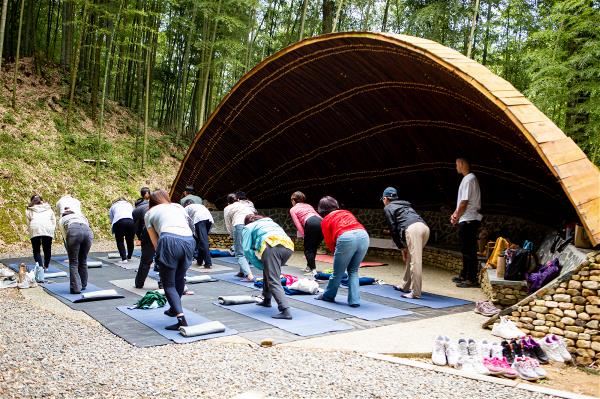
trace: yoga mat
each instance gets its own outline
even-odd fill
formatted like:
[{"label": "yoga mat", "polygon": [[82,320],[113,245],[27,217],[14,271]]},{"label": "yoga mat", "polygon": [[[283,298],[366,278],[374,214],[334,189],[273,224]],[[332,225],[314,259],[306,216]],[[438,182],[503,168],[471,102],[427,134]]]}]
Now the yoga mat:
[{"label": "yoga mat", "polygon": [[[92,301],[112,299],[119,298],[123,298],[125,297],[119,294],[115,296],[95,298],[84,299],[81,294],[70,294],[70,286],[69,282],[62,282],[64,283],[44,284],[43,288],[52,293],[70,301],[71,302],[76,303]],[[85,293],[90,293],[96,291],[103,291],[102,289],[92,284],[88,283],[86,288]]]},{"label": "yoga mat", "polygon": [[215,261],[220,261],[231,264],[237,265],[238,263],[237,259],[236,257],[228,256],[226,257],[217,257],[212,260]]},{"label": "yoga mat", "polygon": [[68,256],[66,255],[55,255],[50,258],[58,262],[65,262],[63,261],[68,260]]},{"label": "yoga mat", "polygon": [[337,331],[349,330],[353,328],[346,324],[338,322],[316,314],[296,308],[290,307],[290,311],[294,319],[290,320],[273,319],[271,316],[278,313],[277,307],[267,308],[253,304],[245,304],[233,306],[225,306],[215,302],[216,305],[243,315],[263,322],[294,334],[301,336],[306,336],[317,335]]},{"label": "yoga mat", "polygon": [[230,257],[232,256],[231,252],[227,250],[211,249],[210,252],[211,257],[217,258],[218,257]]},{"label": "yoga mat", "polygon": [[217,264],[213,264],[211,268],[205,268],[202,266],[198,266],[195,264],[191,266],[191,270],[192,270],[199,273],[208,273],[217,272],[232,271],[232,269],[226,266],[219,265]]},{"label": "yoga mat", "polygon": [[203,283],[214,282],[219,281],[211,276],[207,275],[202,275],[200,276],[186,276],[186,283],[192,284]]},{"label": "yoga mat", "polygon": [[[90,268],[101,268],[103,265],[102,261],[92,261],[88,260],[87,263],[87,267]],[[61,260],[61,264],[68,266],[69,264],[68,258]]]},{"label": "yoga mat", "polygon": [[212,277],[222,281],[224,281],[238,285],[246,287],[256,289],[260,289],[256,287],[255,287],[253,282],[248,282],[240,281],[241,277],[236,277],[235,274],[231,273],[226,273],[222,274],[212,275]]},{"label": "yoga mat", "polygon": [[[53,278],[66,277],[69,275],[64,271],[59,269],[53,266],[49,266],[48,269],[46,269],[44,278]],[[9,264],[8,267],[12,270],[18,273],[19,268],[19,264]],[[27,264],[27,270],[28,272],[32,271],[35,267],[35,264]]]},{"label": "yoga mat", "polygon": [[[125,306],[119,306],[117,309],[141,323],[154,330],[159,334],[177,343],[185,343],[214,338],[238,334],[236,330],[228,328],[223,332],[205,335],[190,337],[185,337],[181,335],[179,331],[166,330],[165,327],[176,323],[176,318],[169,317],[163,314],[165,307],[145,310],[141,309],[129,309]],[[184,314],[189,325],[195,325],[210,322],[211,320],[184,308]]]},{"label": "yoga mat", "polygon": [[339,312],[368,321],[373,321],[390,318],[409,315],[414,313],[409,311],[395,308],[377,303],[361,300],[359,307],[353,308],[348,305],[345,296],[339,294],[336,298],[336,302],[329,302],[321,300],[315,300],[316,296],[310,295],[298,295],[296,296],[291,296],[290,299]]},{"label": "yoga mat", "polygon": [[435,309],[439,309],[463,305],[473,303],[466,300],[439,295],[423,292],[420,299],[411,299],[402,297],[402,292],[395,290],[393,286],[387,284],[381,285],[377,285],[361,286],[360,289],[363,292],[413,304]]},{"label": "yoga mat", "polygon": [[[315,259],[318,261],[326,263],[333,264],[333,256],[331,255],[317,255]],[[387,265],[387,263],[375,262],[361,262],[359,267],[372,267],[383,266]]]}]

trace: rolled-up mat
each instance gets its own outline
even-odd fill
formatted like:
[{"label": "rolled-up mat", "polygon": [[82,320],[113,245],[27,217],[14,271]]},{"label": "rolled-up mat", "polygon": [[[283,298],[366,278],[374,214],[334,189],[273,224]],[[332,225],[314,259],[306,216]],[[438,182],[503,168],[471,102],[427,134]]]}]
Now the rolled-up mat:
[{"label": "rolled-up mat", "polygon": [[279,319],[275,319],[270,317],[278,312],[276,307],[272,308],[268,308],[251,304],[246,304],[234,306],[226,306],[215,302],[216,305],[281,329],[300,336],[309,336],[323,334],[328,332],[348,330],[353,329],[350,325],[343,323],[306,311],[297,308],[289,307],[293,320]]},{"label": "rolled-up mat", "polygon": [[239,295],[237,296],[222,296],[218,297],[219,304],[228,306],[231,305],[239,305],[243,304],[256,303],[260,301],[259,297],[247,295]]},{"label": "rolled-up mat", "polygon": [[193,337],[205,335],[226,332],[226,327],[221,322],[217,321],[212,321],[203,323],[189,326],[183,326],[179,328],[180,334],[185,337]]},{"label": "rolled-up mat", "polygon": [[218,280],[209,275],[199,275],[197,276],[186,276],[185,279],[187,283],[195,284],[198,283],[214,282]]},{"label": "rolled-up mat", "polygon": [[100,261],[87,261],[87,267],[90,268],[101,268],[103,265],[104,264]]},{"label": "rolled-up mat", "polygon": [[118,294],[116,290],[112,289],[108,289],[104,290],[86,292],[82,292],[81,296],[83,297],[81,298],[88,300],[92,299],[96,299],[110,297],[112,298],[121,296]]},{"label": "rolled-up mat", "polygon": [[108,259],[116,259],[121,258],[120,254],[118,253],[110,253],[107,255]]},{"label": "rolled-up mat", "polygon": [[71,302],[76,303],[92,301],[105,300],[120,298],[124,298],[125,297],[114,290],[107,290],[110,291],[114,291],[114,295],[101,294],[103,295],[95,297],[92,294],[99,291],[106,291],[92,284],[88,283],[85,291],[83,291],[89,298],[84,298],[83,294],[71,294],[69,281],[68,282],[43,284],[44,289]]},{"label": "rolled-up mat", "polygon": [[381,285],[377,284],[375,285],[361,286],[359,291],[404,302],[435,309],[439,309],[469,304],[473,303],[466,300],[450,297],[423,292],[420,299],[411,299],[402,297],[402,292],[395,290],[393,286],[388,284]]},{"label": "rolled-up mat", "polygon": [[[181,335],[179,331],[166,330],[165,327],[175,323],[176,319],[164,315],[164,308],[148,309],[130,309],[126,306],[119,306],[117,309],[141,323],[145,325],[164,337],[178,343],[185,343],[208,339],[234,335],[238,333],[236,330],[226,327],[225,331],[218,333],[213,333],[202,335],[187,337]],[[185,308],[183,310],[187,323],[192,326],[210,322],[210,320]]]}]

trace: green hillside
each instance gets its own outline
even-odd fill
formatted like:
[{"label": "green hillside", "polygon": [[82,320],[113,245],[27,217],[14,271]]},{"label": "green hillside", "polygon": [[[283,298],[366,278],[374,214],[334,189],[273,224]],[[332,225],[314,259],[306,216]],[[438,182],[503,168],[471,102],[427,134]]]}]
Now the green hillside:
[{"label": "green hillside", "polygon": [[[1,92],[0,101],[0,252],[29,242],[25,219],[25,209],[31,195],[37,192],[53,205],[63,193],[70,192],[80,200],[97,238],[110,236],[110,225],[107,215],[112,200],[122,195],[132,201],[137,198],[139,188],[144,185],[154,188],[168,188],[176,174],[179,163],[184,154],[183,150],[172,145],[170,137],[155,130],[150,131],[148,145],[148,160],[144,172],[140,167],[141,136],[142,120],[127,109],[107,100],[105,119],[106,125],[101,144],[101,158],[107,161],[101,168],[97,179],[94,163],[85,163],[83,159],[95,159],[97,148],[97,129],[86,109],[85,98],[78,99],[78,107],[74,108],[73,126],[69,133],[66,123],[67,103],[67,86],[62,84],[63,78],[60,71],[53,67],[45,67],[42,73],[33,73],[31,60],[25,59],[20,66],[17,94],[17,110],[10,108],[12,80],[11,65],[4,65],[0,81]],[[136,135],[140,140],[136,146]]]}]

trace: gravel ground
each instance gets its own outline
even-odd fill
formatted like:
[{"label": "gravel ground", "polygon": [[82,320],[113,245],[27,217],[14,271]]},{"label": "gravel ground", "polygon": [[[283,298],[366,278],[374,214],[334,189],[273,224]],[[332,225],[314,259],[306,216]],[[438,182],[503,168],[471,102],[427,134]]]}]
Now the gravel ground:
[{"label": "gravel ground", "polygon": [[94,321],[79,320],[49,311],[45,307],[25,298],[16,289],[5,289],[0,291],[0,398],[40,397],[63,398],[83,397],[122,398],[228,398],[247,391],[258,391],[271,397],[288,398],[382,398],[403,397],[426,398],[544,398],[548,396],[507,387],[389,363],[346,352],[303,350],[282,347],[264,348],[239,344],[207,342],[146,348],[133,347],[111,333]]}]

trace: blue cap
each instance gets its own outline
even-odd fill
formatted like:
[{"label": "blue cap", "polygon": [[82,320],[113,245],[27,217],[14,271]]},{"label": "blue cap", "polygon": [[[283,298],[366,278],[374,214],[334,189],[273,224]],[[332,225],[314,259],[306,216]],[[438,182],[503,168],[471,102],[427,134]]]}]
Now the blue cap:
[{"label": "blue cap", "polygon": [[383,198],[383,197],[387,197],[391,199],[396,199],[398,198],[398,194],[396,189],[393,187],[388,187],[383,191],[382,200]]}]

